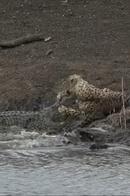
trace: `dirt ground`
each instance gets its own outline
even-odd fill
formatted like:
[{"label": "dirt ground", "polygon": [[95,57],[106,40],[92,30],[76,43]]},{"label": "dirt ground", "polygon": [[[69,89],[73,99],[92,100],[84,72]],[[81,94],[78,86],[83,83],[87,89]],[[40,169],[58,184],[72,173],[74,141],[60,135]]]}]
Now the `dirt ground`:
[{"label": "dirt ground", "polygon": [[67,77],[70,74],[77,73],[83,75],[85,79],[99,87],[108,87],[114,90],[121,90],[121,77],[124,77],[125,83],[125,90],[130,92],[130,0],[123,0],[60,0],[15,0],[11,1],[5,0],[0,0],[0,41],[5,40],[9,40],[29,34],[42,33],[46,38],[50,36],[53,38],[47,42],[42,41],[24,45],[15,48],[4,50],[0,49],[0,110],[25,109],[38,109],[41,107],[42,103],[49,104],[55,100],[56,89],[60,84],[60,80]]}]

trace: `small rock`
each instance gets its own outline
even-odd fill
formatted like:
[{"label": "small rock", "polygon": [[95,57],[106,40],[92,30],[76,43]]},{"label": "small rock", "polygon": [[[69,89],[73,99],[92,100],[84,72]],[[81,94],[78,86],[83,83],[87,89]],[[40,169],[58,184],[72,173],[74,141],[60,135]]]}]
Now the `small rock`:
[{"label": "small rock", "polygon": [[48,42],[48,41],[52,40],[52,37],[50,36],[46,38],[45,37],[44,42]]},{"label": "small rock", "polygon": [[53,52],[53,50],[51,49],[46,52],[46,56],[48,56],[52,54]]}]

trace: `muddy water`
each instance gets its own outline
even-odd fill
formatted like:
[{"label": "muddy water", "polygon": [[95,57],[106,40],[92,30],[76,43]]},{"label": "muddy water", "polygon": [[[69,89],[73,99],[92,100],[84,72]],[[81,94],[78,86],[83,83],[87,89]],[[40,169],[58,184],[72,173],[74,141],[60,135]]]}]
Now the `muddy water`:
[{"label": "muddy water", "polygon": [[50,136],[39,134],[35,132],[27,132],[23,130],[17,132],[15,128],[15,132],[11,132],[7,134],[3,133],[0,134],[0,195],[32,195],[81,195],[126,195],[130,195],[130,148],[125,146],[120,146],[116,144],[106,150],[91,151],[86,144],[72,145],[64,145],[62,136]]}]

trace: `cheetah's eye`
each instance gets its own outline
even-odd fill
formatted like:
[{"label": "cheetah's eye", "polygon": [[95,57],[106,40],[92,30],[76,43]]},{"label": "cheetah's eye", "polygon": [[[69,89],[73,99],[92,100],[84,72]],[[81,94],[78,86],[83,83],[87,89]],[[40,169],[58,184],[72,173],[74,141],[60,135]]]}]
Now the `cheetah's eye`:
[{"label": "cheetah's eye", "polygon": [[74,81],[74,79],[71,79],[70,82],[73,83]]}]

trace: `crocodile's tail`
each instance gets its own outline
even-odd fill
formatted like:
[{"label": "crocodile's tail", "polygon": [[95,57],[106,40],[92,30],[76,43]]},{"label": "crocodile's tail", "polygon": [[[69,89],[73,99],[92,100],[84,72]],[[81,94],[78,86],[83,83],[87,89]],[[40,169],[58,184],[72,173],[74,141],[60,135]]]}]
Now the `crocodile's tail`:
[{"label": "crocodile's tail", "polygon": [[23,128],[38,129],[41,127],[42,128],[44,127],[45,129],[45,116],[43,112],[37,112],[29,111],[31,112],[21,111],[8,111],[4,112],[1,112],[0,115],[0,126],[11,126],[15,125]]}]

